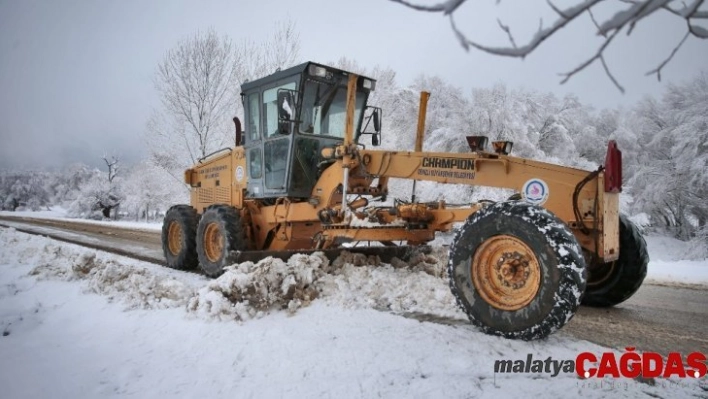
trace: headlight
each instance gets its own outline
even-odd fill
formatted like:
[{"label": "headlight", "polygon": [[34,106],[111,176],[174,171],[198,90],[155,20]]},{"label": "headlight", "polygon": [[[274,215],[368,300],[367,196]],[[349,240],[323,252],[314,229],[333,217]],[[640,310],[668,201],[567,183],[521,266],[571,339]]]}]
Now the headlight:
[{"label": "headlight", "polygon": [[320,77],[326,77],[326,69],[323,67],[315,65],[310,65],[309,68],[309,74],[313,76]]},{"label": "headlight", "polygon": [[372,81],[368,79],[364,79],[362,84],[365,89],[372,89]]}]

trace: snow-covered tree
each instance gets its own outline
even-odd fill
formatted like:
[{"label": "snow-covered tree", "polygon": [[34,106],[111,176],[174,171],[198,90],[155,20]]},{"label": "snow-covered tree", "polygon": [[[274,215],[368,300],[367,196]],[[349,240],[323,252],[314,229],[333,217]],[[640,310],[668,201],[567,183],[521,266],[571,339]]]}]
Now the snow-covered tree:
[{"label": "snow-covered tree", "polygon": [[0,205],[7,210],[15,210],[20,207],[25,207],[30,210],[37,211],[49,204],[51,195],[47,188],[47,184],[51,177],[51,173],[36,171],[23,171],[21,172],[5,172],[0,174]]},{"label": "snow-covered tree", "polygon": [[53,204],[60,205],[67,207],[78,197],[81,189],[94,175],[94,170],[85,164],[79,163],[75,163],[67,166],[57,173],[55,178],[50,184],[51,190],[53,194],[52,201]]},{"label": "snow-covered tree", "polygon": [[154,111],[147,125],[146,139],[152,162],[168,171],[179,181],[181,170],[214,151],[233,144],[233,116],[243,114],[239,98],[241,83],[272,73],[278,69],[290,67],[298,60],[299,46],[299,35],[292,20],[276,24],[273,35],[263,41],[247,40],[237,45],[227,36],[219,36],[212,30],[197,33],[190,38],[181,41],[169,51],[158,67],[155,79],[155,85],[161,100],[161,106]]},{"label": "snow-covered tree", "polygon": [[704,72],[690,81],[679,85],[671,85],[660,102],[649,98],[640,103],[636,109],[637,121],[635,128],[640,148],[638,155],[634,174],[631,180],[631,193],[635,199],[634,210],[644,212],[652,216],[653,222],[668,229],[678,238],[687,239],[695,237],[697,232],[705,230],[708,220],[708,147],[708,75]]},{"label": "snow-covered tree", "polygon": [[174,184],[170,175],[163,169],[156,166],[148,161],[143,161],[133,166],[128,172],[123,184],[123,190],[125,197],[121,204],[121,210],[128,213],[129,217],[139,220],[154,220],[164,213],[170,206],[176,203],[185,203],[189,201],[187,188],[183,185]]},{"label": "snow-covered tree", "polygon": [[124,198],[123,189],[123,179],[116,174],[120,168],[120,162],[118,157],[114,156],[104,156],[103,159],[106,164],[107,171],[103,172],[97,169],[91,170],[86,177],[86,169],[79,166],[69,180],[80,178],[79,189],[74,199],[70,204],[68,210],[68,215],[75,217],[90,218],[110,218],[112,212],[114,218],[117,218],[117,210]]},{"label": "snow-covered tree", "polygon": [[115,185],[111,184],[108,180],[108,174],[95,169],[92,173],[91,177],[86,181],[82,185],[76,199],[71,203],[68,209],[68,215],[73,217],[90,218],[109,218],[111,210],[115,208],[121,201],[121,197]]}]

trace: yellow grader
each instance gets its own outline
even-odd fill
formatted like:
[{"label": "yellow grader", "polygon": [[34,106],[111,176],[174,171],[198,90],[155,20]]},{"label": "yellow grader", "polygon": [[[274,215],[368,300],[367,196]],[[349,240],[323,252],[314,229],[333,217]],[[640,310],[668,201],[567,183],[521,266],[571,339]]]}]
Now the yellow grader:
[{"label": "yellow grader", "polygon": [[[406,256],[412,248],[423,248],[440,232],[452,231],[454,223],[462,223],[449,249],[448,273],[451,291],[472,322],[487,333],[528,340],[544,337],[568,323],[580,304],[611,307],[634,295],[645,277],[648,258],[645,242],[634,225],[618,212],[621,186],[621,154],[614,142],[609,142],[605,165],[592,172],[511,156],[512,142],[493,142],[489,151],[485,136],[467,136],[470,152],[460,153],[423,152],[422,147],[428,92],[421,93],[415,149],[411,151],[374,150],[380,142],[382,109],[366,105],[376,83],[373,79],[320,64],[309,62],[242,85],[244,128],[236,117],[236,146],[215,152],[184,172],[185,181],[191,188],[190,205],[175,205],[166,213],[162,233],[163,250],[169,267],[180,269],[201,268],[207,276],[217,277],[228,264],[272,256],[284,258],[293,253],[321,251],[333,257],[346,245],[347,250],[379,255],[383,259]],[[488,186],[512,189],[518,192],[505,202],[483,201],[462,206],[439,202],[387,201],[388,185],[391,178],[420,181]]]}]

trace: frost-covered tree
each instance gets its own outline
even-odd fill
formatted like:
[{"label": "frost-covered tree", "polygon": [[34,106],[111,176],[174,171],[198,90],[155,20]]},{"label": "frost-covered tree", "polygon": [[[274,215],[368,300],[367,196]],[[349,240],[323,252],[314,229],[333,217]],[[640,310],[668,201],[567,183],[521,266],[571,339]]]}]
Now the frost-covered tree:
[{"label": "frost-covered tree", "polygon": [[51,202],[57,205],[61,205],[67,207],[78,197],[81,189],[94,175],[94,170],[85,164],[79,163],[75,163],[67,166],[57,173],[55,178],[50,184],[53,195]]},{"label": "frost-covered tree", "polygon": [[120,161],[118,157],[114,156],[104,156],[103,159],[106,164],[107,171],[103,172],[97,169],[91,170],[86,177],[86,171],[83,167],[78,167],[75,174],[70,177],[72,179],[80,177],[79,190],[74,199],[70,204],[68,210],[68,215],[73,217],[92,218],[110,218],[112,213],[114,218],[117,218],[117,211],[124,197],[122,184],[124,180],[116,174],[120,168]]},{"label": "frost-covered tree", "polygon": [[636,109],[637,121],[635,128],[640,148],[638,152],[636,170],[631,180],[631,193],[635,200],[633,209],[637,212],[645,212],[652,216],[653,224],[665,227],[678,238],[689,239],[705,231],[708,218],[708,145],[708,75],[704,72],[690,81],[679,85],[670,85],[661,102],[649,98],[640,103]]},{"label": "frost-covered tree", "polygon": [[169,50],[159,65],[155,78],[155,85],[161,101],[160,107],[155,109],[147,125],[146,139],[153,163],[172,173],[176,181],[180,181],[181,170],[214,151],[233,144],[233,116],[242,113],[239,98],[240,86],[244,81],[257,78],[294,64],[298,60],[299,46],[299,35],[292,21],[277,24],[271,37],[259,42],[248,40],[236,45],[229,37],[217,35],[213,30],[196,33],[191,37],[181,41],[173,48]]},{"label": "frost-covered tree", "polygon": [[20,172],[5,172],[0,174],[0,205],[7,210],[15,210],[20,207],[25,207],[30,210],[37,211],[49,205],[51,195],[47,188],[47,184],[52,176],[50,173],[37,171],[22,171]]},{"label": "frost-covered tree", "polygon": [[[604,109],[595,115],[589,115],[588,128],[581,134],[575,137],[574,141],[578,155],[598,165],[603,164],[606,153],[608,141],[612,139],[617,140],[621,149],[626,155],[630,155],[626,141],[619,140],[621,125],[621,119],[622,115],[618,109]],[[633,147],[637,143],[632,143]]]},{"label": "frost-covered tree", "polygon": [[[72,217],[89,218],[93,218],[97,219],[110,217],[110,211],[116,207],[122,199],[117,189],[116,185],[111,184],[108,180],[107,173],[94,169],[90,178],[82,184],[76,199],[70,204],[67,214]],[[119,183],[121,179],[117,179]]]},{"label": "frost-covered tree", "polygon": [[121,210],[127,212],[132,219],[149,221],[157,219],[172,205],[176,203],[185,203],[189,201],[187,188],[182,185],[175,184],[165,170],[156,166],[148,161],[143,161],[131,167],[128,171],[123,184],[123,190],[125,197],[121,204]]}]

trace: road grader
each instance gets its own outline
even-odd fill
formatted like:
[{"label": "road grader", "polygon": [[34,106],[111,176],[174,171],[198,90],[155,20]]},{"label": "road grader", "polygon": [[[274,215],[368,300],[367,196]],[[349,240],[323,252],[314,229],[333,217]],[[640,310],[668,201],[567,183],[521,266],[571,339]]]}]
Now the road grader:
[{"label": "road grader", "polygon": [[[542,338],[560,328],[572,318],[579,305],[613,306],[633,296],[645,278],[648,259],[645,242],[634,225],[619,212],[619,194],[622,184],[621,153],[614,142],[609,142],[605,164],[593,172],[511,156],[512,141],[494,141],[489,150],[487,136],[466,136],[471,151],[462,153],[423,152],[422,148],[428,93],[422,91],[414,151],[380,149],[382,110],[366,103],[376,84],[374,79],[317,63],[308,62],[241,85],[245,123],[235,117],[235,145],[209,155],[184,172],[184,181],[191,187],[190,204],[175,205],[168,210],[161,233],[167,266],[178,269],[200,268],[207,276],[217,277],[229,264],[272,256],[284,258],[294,253],[321,251],[332,257],[344,249],[387,257],[404,257],[414,248],[425,248],[439,232],[457,231],[449,249],[448,273],[451,290],[472,323],[487,333],[528,340]],[[517,193],[504,202],[483,201],[456,206],[445,201],[423,202],[415,200],[389,200],[389,179],[406,179],[420,181],[474,185],[513,189]]]}]

